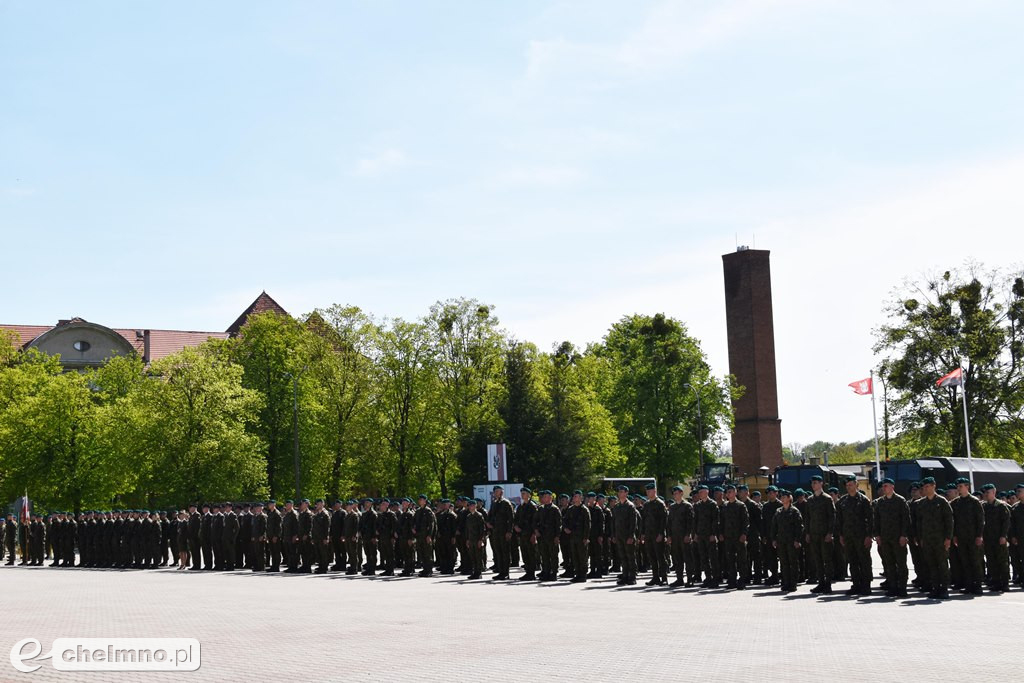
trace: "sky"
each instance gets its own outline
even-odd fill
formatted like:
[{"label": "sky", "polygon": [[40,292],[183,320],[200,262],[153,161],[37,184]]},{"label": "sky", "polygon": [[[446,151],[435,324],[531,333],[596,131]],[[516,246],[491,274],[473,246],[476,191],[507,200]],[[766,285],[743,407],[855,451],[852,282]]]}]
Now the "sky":
[{"label": "sky", "polygon": [[563,340],[592,343],[625,314],[664,312],[685,322],[719,376],[728,372],[721,256],[742,245],[771,250],[779,396],[784,444],[867,439],[872,434],[870,401],[847,388],[877,363],[871,348],[886,303],[906,281],[975,261],[992,268],[1021,269],[1024,240],[1024,4],[1014,0],[899,2],[821,0],[414,2],[392,0],[280,2],[0,1],[0,323],[50,324],[73,315],[114,327],[222,330],[264,289],[294,315],[336,303],[354,304],[378,316],[417,318],[437,300],[466,295],[490,303],[510,334],[546,349]]}]

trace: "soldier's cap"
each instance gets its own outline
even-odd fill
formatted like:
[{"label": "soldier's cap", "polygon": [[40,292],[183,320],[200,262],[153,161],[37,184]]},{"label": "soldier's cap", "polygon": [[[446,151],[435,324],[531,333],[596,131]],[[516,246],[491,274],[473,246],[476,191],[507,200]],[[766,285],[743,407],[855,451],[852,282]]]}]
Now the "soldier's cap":
[{"label": "soldier's cap", "polygon": [[484,503],[484,500],[480,498],[476,498],[474,499],[477,503],[482,504]]},{"label": "soldier's cap", "polygon": [[[315,503],[323,503],[325,502],[323,498],[317,498],[315,501]],[[308,502],[307,500],[306,502]]]},{"label": "soldier's cap", "polygon": [[495,491],[500,490],[504,491],[503,486],[499,485],[496,485],[492,487],[492,492]]},{"label": "soldier's cap", "polygon": [[354,499],[349,499],[345,501],[346,505],[353,505],[357,504],[357,501]]},{"label": "soldier's cap", "polygon": [[828,487],[827,492],[831,494],[832,493],[839,493],[839,489],[834,486],[830,486],[832,487]]},{"label": "soldier's cap", "polygon": [[304,498],[299,502],[309,504],[310,502],[311,501],[307,498]]},{"label": "soldier's cap", "polygon": [[672,487],[671,491],[674,493],[675,492],[683,492],[683,490],[681,486],[676,485]]},{"label": "soldier's cap", "polygon": [[948,491],[949,490],[956,490],[958,485],[957,483],[953,482],[948,482],[943,488]]},{"label": "soldier's cap", "polygon": [[782,489],[778,492],[780,497],[792,497],[793,493],[788,490],[784,489]]},{"label": "soldier's cap", "polygon": [[709,487],[705,484],[700,484],[697,488],[698,492],[700,490],[708,491]]},{"label": "soldier's cap", "polygon": [[920,482],[922,486],[927,485],[935,485],[936,481],[934,477],[929,476],[924,478]]},{"label": "soldier's cap", "polygon": [[966,477],[960,477],[955,480],[955,483],[957,486],[962,485],[970,485],[970,480]]},{"label": "soldier's cap", "polygon": [[252,504],[252,507],[256,507],[261,508],[263,507],[263,503],[258,501]]},{"label": "soldier's cap", "polygon": [[211,507],[210,506],[210,504],[205,502],[202,505],[202,507],[207,508]]},{"label": "soldier's cap", "polygon": [[752,497],[758,498],[761,496],[761,492],[757,490],[754,490],[751,494]]},{"label": "soldier's cap", "polygon": [[1016,485],[1015,489],[1017,490],[1021,490],[1024,489],[1024,483],[1019,483],[1021,484]]},{"label": "soldier's cap", "polygon": [[793,495],[796,496],[801,496],[806,495],[806,493],[803,489],[798,487],[793,491]]},{"label": "soldier's cap", "polygon": [[251,508],[252,504],[249,502],[242,502],[240,505],[242,509]]},{"label": "soldier's cap", "polygon": [[736,486],[736,490],[739,491],[745,491],[749,490],[749,489],[748,485],[744,484],[740,484]]},{"label": "soldier's cap", "polygon": [[568,499],[569,497],[569,495],[564,493],[562,493],[557,496],[560,499]]},{"label": "soldier's cap", "polygon": [[521,494],[524,493],[532,494],[533,492],[531,488],[523,486],[520,490]]},{"label": "soldier's cap", "polygon": [[651,482],[647,482],[649,483],[645,484],[645,489],[648,490],[652,490],[656,489],[656,484]]},{"label": "soldier's cap", "polygon": [[625,485],[621,484],[616,487],[617,492],[618,491],[623,491],[627,493],[629,493],[629,487]]},{"label": "soldier's cap", "polygon": [[276,505],[276,500],[272,499],[269,500],[265,502],[268,505]]},{"label": "soldier's cap", "polygon": [[766,491],[771,492],[779,492],[779,488],[774,485],[769,485],[766,489]]},{"label": "soldier's cap", "polygon": [[440,503],[445,504],[450,504],[451,502],[451,500],[447,498],[442,498],[440,501]]},{"label": "soldier's cap", "polygon": [[848,475],[844,478],[844,482],[848,483],[849,482],[856,482],[858,478],[854,475]]},{"label": "soldier's cap", "polygon": [[539,495],[552,495],[552,491],[547,489],[543,489],[539,491]]},{"label": "soldier's cap", "polygon": [[910,490],[920,489],[921,485],[922,484],[918,481],[914,481],[916,482],[912,482],[910,486]]},{"label": "soldier's cap", "polygon": [[589,491],[585,494],[587,498],[595,498],[596,500],[597,494],[597,493],[593,491]]},{"label": "soldier's cap", "polygon": [[734,491],[736,490],[736,486],[732,484],[727,484],[721,489],[724,491]]},{"label": "soldier's cap", "polygon": [[599,500],[604,500],[608,497],[603,493],[598,493],[595,497]]},{"label": "soldier's cap", "polygon": [[721,486],[717,485],[712,488],[712,492],[724,492],[725,489]]},{"label": "soldier's cap", "polygon": [[817,481],[818,482],[823,482],[823,477],[820,475],[813,475],[810,479],[811,482]]},{"label": "soldier's cap", "polygon": [[373,502],[373,498],[368,497],[364,497],[361,501],[363,503],[371,503]]},{"label": "soldier's cap", "polygon": [[996,486],[992,483],[988,483],[983,486],[982,487],[982,491],[995,490],[996,490]]},{"label": "soldier's cap", "polygon": [[227,502],[222,505],[225,507],[233,507],[233,503],[229,502]]},{"label": "soldier's cap", "polygon": [[418,496],[418,500],[425,500],[429,501],[429,499],[427,495],[422,493]]},{"label": "soldier's cap", "polygon": [[572,495],[574,496],[576,495],[583,496],[583,492],[581,489],[578,489],[574,490]]},{"label": "soldier's cap", "polygon": [[478,503],[478,501],[474,499],[471,498],[467,500],[468,504],[472,506],[476,506]]}]

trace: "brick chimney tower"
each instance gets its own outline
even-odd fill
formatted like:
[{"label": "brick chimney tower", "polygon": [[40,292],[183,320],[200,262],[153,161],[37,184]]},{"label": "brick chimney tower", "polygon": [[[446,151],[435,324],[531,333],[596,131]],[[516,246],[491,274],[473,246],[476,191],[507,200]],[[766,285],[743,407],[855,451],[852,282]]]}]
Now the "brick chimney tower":
[{"label": "brick chimney tower", "polygon": [[761,466],[775,467],[783,464],[782,455],[781,422],[779,418],[777,388],[769,251],[751,249],[741,246],[733,253],[723,255],[728,343],[730,372],[745,389],[742,397],[733,403],[735,423],[732,439],[733,463],[741,474],[756,474]]}]

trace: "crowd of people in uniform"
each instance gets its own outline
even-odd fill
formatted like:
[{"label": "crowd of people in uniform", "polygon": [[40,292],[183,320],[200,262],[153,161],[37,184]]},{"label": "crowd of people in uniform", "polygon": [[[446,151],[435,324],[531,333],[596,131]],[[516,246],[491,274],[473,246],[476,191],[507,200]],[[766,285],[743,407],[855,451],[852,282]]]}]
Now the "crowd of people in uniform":
[{"label": "crowd of people in uniform", "polygon": [[[935,599],[948,598],[950,588],[979,595],[986,584],[992,591],[1006,591],[1024,580],[1024,484],[1000,493],[991,483],[972,493],[968,479],[957,480],[940,493],[933,477],[912,485],[909,500],[896,493],[893,480],[882,480],[878,497],[868,499],[850,476],[843,494],[814,476],[810,491],[767,488],[763,495],[742,485],[696,486],[689,497],[676,485],[666,502],[651,483],[642,495],[620,485],[612,496],[597,492],[560,494],[523,488],[518,506],[505,497],[503,486],[494,486],[489,508],[472,496],[432,501],[425,495],[412,498],[283,502],[192,504],[180,511],[117,510],[37,515],[21,524],[12,513],[0,527],[0,561],[40,566],[112,568],[176,567],[180,570],[272,572],[396,576],[464,575],[470,580],[482,579],[490,555],[492,580],[512,580],[511,569],[522,567],[518,581],[586,581],[617,573],[617,585],[635,585],[640,574],[650,575],[647,586],[743,589],[752,585],[778,586],[786,593],[809,581],[812,593],[832,594],[834,582],[850,579],[849,595],[870,595],[875,576],[871,549],[876,545],[882,564],[882,588],[889,597],[906,597],[911,586]],[[908,552],[916,575],[909,581]]]}]

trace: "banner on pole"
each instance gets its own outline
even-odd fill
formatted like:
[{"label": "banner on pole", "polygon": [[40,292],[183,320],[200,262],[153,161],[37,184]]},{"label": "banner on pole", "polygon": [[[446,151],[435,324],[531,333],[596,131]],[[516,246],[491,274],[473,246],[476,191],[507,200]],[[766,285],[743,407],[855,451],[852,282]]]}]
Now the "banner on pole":
[{"label": "banner on pole", "polygon": [[488,481],[497,482],[505,481],[507,478],[507,461],[505,444],[488,444],[487,449]]},{"label": "banner on pole", "polygon": [[857,395],[873,395],[873,378],[869,377],[849,384],[848,386],[852,388]]}]

